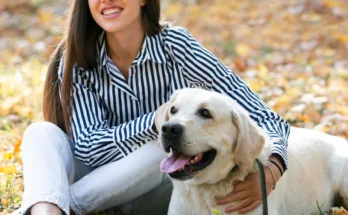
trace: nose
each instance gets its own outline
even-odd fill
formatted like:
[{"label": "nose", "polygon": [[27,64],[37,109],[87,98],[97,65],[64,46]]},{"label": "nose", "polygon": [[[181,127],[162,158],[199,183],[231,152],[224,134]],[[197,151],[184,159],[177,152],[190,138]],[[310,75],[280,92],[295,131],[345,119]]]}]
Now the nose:
[{"label": "nose", "polygon": [[183,133],[183,128],[179,123],[175,122],[167,122],[165,123],[164,123],[161,129],[162,133],[162,135],[165,139],[169,139],[169,140],[177,138]]}]

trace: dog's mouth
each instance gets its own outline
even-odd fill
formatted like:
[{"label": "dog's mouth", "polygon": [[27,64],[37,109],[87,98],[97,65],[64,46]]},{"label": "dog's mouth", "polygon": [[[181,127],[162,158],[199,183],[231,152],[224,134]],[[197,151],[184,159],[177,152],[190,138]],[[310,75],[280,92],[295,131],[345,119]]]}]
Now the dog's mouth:
[{"label": "dog's mouth", "polygon": [[202,170],[212,163],[216,155],[216,150],[213,149],[199,154],[194,156],[187,155],[183,154],[172,148],[173,152],[173,155],[169,157],[162,160],[160,167],[161,171],[169,174],[170,177],[181,180],[187,180],[193,177],[198,171]]}]

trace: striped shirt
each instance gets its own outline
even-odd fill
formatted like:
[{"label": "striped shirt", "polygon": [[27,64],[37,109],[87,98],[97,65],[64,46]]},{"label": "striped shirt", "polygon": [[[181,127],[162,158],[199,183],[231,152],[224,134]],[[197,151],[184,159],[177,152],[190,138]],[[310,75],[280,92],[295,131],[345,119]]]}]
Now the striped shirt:
[{"label": "striped shirt", "polygon": [[[141,49],[129,68],[129,77],[127,81],[106,53],[106,42],[105,31],[100,35],[97,42],[98,55],[97,67],[91,70],[86,70],[78,66],[74,66],[73,77],[72,130],[75,156],[89,166],[94,168],[123,158],[149,141],[157,139],[157,133],[152,129],[156,108],[168,101],[174,90],[190,87],[201,87],[207,90],[215,91],[230,96],[246,109],[253,120],[268,133],[273,143],[273,152],[281,156],[287,167],[287,142],[290,128],[286,121],[273,111],[237,76],[227,67],[220,62],[214,55],[199,44],[186,29],[179,27],[168,27],[161,32],[154,36],[146,36]],[[59,76],[59,83],[61,83],[64,63],[63,57],[58,70]]]}]

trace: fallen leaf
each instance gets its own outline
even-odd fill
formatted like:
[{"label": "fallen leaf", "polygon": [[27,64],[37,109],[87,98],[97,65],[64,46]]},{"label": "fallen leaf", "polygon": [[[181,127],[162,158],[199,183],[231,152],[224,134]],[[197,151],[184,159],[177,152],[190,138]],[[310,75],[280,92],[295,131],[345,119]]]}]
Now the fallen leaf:
[{"label": "fallen leaf", "polygon": [[8,165],[6,166],[0,166],[0,172],[2,172],[6,174],[12,174],[17,172],[17,169],[15,165]]},{"label": "fallen leaf", "polygon": [[242,57],[246,57],[250,56],[251,51],[248,45],[244,43],[239,43],[241,44],[237,44],[236,47],[235,51],[237,55],[241,56]]},{"label": "fallen leaf", "polygon": [[19,139],[14,145],[14,153],[17,153],[21,151],[20,148],[22,141],[22,139]]}]

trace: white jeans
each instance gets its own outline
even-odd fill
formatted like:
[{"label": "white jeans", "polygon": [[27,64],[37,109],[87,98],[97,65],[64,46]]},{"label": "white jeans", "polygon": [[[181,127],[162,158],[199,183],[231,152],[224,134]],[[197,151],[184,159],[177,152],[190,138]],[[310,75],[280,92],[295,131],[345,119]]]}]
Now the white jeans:
[{"label": "white jeans", "polygon": [[165,154],[161,148],[153,143],[146,144],[124,158],[92,170],[75,158],[72,152],[72,145],[66,134],[54,124],[46,122],[37,122],[29,126],[25,131],[21,148],[22,152],[24,184],[24,192],[21,210],[23,213],[36,203],[41,202],[49,202],[55,204],[63,210],[65,214],[69,214],[69,206],[74,210],[76,214],[85,214],[113,207],[127,204],[131,202],[138,214],[166,214],[172,189],[170,180],[166,175],[159,170],[160,161],[164,158]]}]

